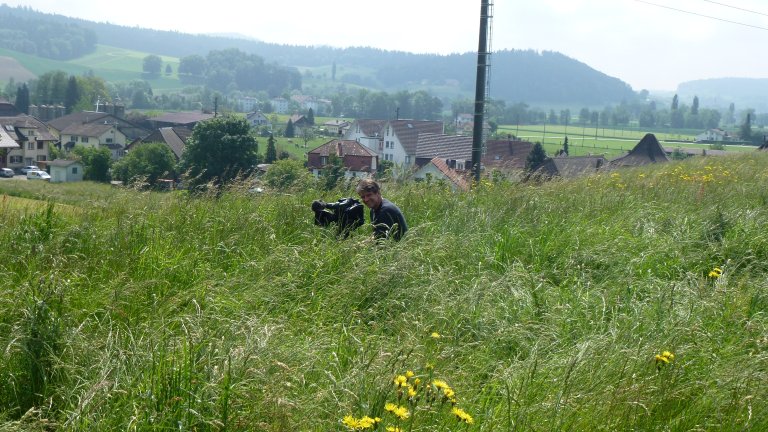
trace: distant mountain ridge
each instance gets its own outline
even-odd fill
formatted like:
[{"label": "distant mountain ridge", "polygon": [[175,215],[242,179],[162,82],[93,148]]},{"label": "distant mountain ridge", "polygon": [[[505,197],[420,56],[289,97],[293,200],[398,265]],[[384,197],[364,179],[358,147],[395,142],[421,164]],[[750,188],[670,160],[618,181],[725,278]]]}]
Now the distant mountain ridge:
[{"label": "distant mountain ridge", "polygon": [[[176,57],[195,55],[205,56],[209,51],[233,48],[262,57],[268,62],[299,68],[340,68],[373,70],[372,76],[362,77],[349,76],[349,83],[362,85],[371,89],[392,92],[415,88],[438,88],[450,84],[460,96],[469,98],[474,96],[476,65],[476,53],[442,55],[418,54],[361,47],[349,48],[335,48],[324,46],[298,46],[273,44],[247,39],[188,34],[114,25],[43,13],[26,8],[13,8],[2,4],[0,12],[16,14],[23,17],[50,20],[69,25],[75,25],[95,34],[99,44]],[[637,95],[627,83],[598,71],[581,62],[556,52],[538,52],[531,50],[505,50],[493,53],[491,57],[491,97],[511,103],[517,102],[591,106],[614,104],[634,99]]]}]

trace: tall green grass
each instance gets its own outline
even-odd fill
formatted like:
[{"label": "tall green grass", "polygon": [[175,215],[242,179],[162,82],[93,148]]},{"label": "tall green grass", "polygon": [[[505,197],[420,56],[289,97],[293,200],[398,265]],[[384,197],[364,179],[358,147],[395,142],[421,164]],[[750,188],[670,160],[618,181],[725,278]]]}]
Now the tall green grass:
[{"label": "tall green grass", "polygon": [[[127,191],[94,184],[64,185],[0,182],[0,192],[79,207],[81,211],[57,211],[56,205],[1,209],[0,260],[0,430],[230,430],[309,431],[345,430],[344,416],[382,418],[379,429],[395,425],[405,430],[762,430],[768,428],[768,311],[767,156],[756,153],[732,157],[704,158],[545,184],[483,183],[469,193],[455,194],[440,184],[385,184],[384,194],[402,208],[412,229],[401,242],[377,245],[363,229],[342,241],[312,223],[309,204],[315,198],[334,199],[354,193],[349,189],[249,194],[246,186],[209,197]],[[445,380],[455,392],[457,406],[473,416],[474,424],[460,423],[442,398],[429,403],[425,392],[414,405],[398,394],[392,379],[413,370],[423,393],[434,378]],[[384,408],[390,402],[409,408],[411,417],[400,421]],[[669,365],[654,359],[665,350],[675,354]],[[720,277],[708,276],[716,266],[724,271]]]}]

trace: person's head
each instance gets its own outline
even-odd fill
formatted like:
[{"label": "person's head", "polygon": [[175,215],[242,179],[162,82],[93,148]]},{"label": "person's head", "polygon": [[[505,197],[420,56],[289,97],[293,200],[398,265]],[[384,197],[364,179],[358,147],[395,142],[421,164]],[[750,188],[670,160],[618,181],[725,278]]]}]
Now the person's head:
[{"label": "person's head", "polygon": [[382,199],[380,189],[380,185],[372,179],[363,179],[357,184],[356,191],[365,205],[372,209],[376,209],[381,206]]}]

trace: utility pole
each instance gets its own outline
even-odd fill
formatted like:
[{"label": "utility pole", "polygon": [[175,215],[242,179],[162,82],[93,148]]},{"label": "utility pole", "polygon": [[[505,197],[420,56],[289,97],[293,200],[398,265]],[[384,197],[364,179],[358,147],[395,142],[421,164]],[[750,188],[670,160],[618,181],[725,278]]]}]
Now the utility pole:
[{"label": "utility pole", "polygon": [[488,59],[489,55],[488,49],[489,41],[490,0],[481,0],[480,26],[479,37],[477,69],[475,104],[472,149],[472,169],[475,182],[479,182],[481,170],[481,163],[483,140],[483,134],[485,103],[487,88],[487,84],[489,65]]}]

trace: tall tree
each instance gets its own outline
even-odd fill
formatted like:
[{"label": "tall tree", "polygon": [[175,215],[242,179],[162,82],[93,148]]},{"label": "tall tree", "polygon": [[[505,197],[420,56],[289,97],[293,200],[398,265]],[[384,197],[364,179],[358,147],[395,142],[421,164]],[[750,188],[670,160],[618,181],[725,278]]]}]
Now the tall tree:
[{"label": "tall tree", "polygon": [[26,83],[25,82],[22,86],[17,89],[16,98],[14,104],[18,110],[24,113],[28,114],[29,110],[30,102],[30,93]]},{"label": "tall tree", "polygon": [[307,119],[310,125],[314,125],[315,124],[315,120],[314,111],[311,107],[308,110],[307,115]]},{"label": "tall tree", "polygon": [[84,179],[99,182],[107,182],[111,179],[109,172],[111,167],[112,161],[111,153],[109,149],[105,147],[86,147],[82,145],[76,145],[73,150],[73,153],[80,157],[85,168],[84,173]]},{"label": "tall tree", "polygon": [[221,116],[199,123],[195,127],[183,154],[181,166],[189,174],[191,186],[199,186],[212,182],[217,185],[223,184],[242,174],[249,174],[259,161],[258,144],[246,119],[230,116]]},{"label": "tall tree", "polygon": [[751,141],[752,137],[751,122],[751,113],[747,113],[745,121],[740,128],[740,137],[741,141]]},{"label": "tall tree", "polygon": [[529,153],[526,159],[525,169],[529,172],[535,171],[546,159],[546,153],[543,148],[540,142],[536,142]]},{"label": "tall tree", "polygon": [[265,156],[265,163],[269,164],[274,163],[277,159],[277,155],[274,136],[271,133],[267,142],[267,146]]},{"label": "tall tree", "polygon": [[150,185],[154,185],[159,178],[174,178],[175,174],[174,167],[176,163],[174,155],[168,146],[163,143],[145,143],[137,146],[133,149],[121,160],[114,164],[112,172],[114,177],[128,184],[141,179]]},{"label": "tall tree", "polygon": [[675,94],[672,101],[671,108],[673,111],[678,109],[679,100],[677,94]]},{"label": "tall tree", "polygon": [[81,95],[79,86],[77,80],[75,76],[70,76],[67,83],[67,87],[65,95],[64,102],[65,109],[67,114],[71,114],[74,108],[80,100]]},{"label": "tall tree", "polygon": [[162,68],[162,60],[159,56],[151,54],[143,58],[143,72],[151,76],[159,76]]},{"label": "tall tree", "polygon": [[694,96],[693,102],[691,107],[690,114],[694,115],[698,115],[699,109],[699,100],[698,96]]},{"label": "tall tree", "polygon": [[291,119],[288,119],[284,135],[288,138],[293,138],[295,135],[295,128],[293,123]]}]

